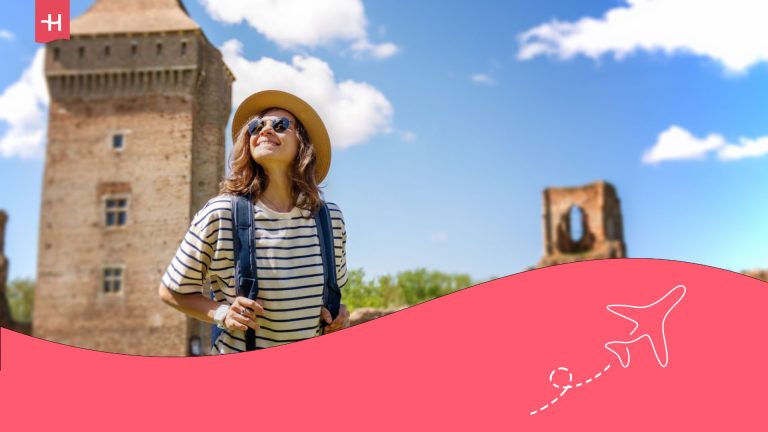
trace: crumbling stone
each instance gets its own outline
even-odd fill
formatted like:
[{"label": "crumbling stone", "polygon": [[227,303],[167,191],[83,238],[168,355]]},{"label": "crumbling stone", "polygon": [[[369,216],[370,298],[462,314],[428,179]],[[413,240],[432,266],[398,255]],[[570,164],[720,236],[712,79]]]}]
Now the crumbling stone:
[{"label": "crumbling stone", "polygon": [[[543,214],[545,253],[536,267],[542,267],[558,264],[592,259],[623,258],[627,256],[623,233],[622,217],[619,198],[613,185],[603,180],[580,187],[560,188],[546,188],[543,193]],[[579,227],[571,226],[571,215],[573,211],[580,217],[581,223]],[[581,235],[576,239],[574,233],[579,230]]]}]

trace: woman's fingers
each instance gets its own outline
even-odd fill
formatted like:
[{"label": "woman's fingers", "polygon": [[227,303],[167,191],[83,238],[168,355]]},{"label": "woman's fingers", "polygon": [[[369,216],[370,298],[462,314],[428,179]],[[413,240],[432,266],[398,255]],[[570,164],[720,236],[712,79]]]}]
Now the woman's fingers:
[{"label": "woman's fingers", "polygon": [[348,326],[349,320],[349,314],[345,305],[341,303],[338,315],[331,325],[334,330],[342,329]]},{"label": "woman's fingers", "polygon": [[237,327],[240,330],[247,330],[247,326],[255,330],[258,329],[258,325],[255,320],[253,320],[246,316],[236,312],[235,312],[230,315],[231,319],[241,325]]},{"label": "woman's fingers", "polygon": [[235,305],[249,309],[251,313],[255,314],[254,317],[257,315],[263,315],[264,310],[260,303],[254,300],[249,299],[245,297],[237,297],[233,303],[233,307]]},{"label": "woman's fingers", "polygon": [[258,324],[256,323],[255,316],[253,316],[253,312],[251,312],[246,309],[237,319],[240,322],[255,330],[258,328]]},{"label": "woman's fingers", "polygon": [[231,320],[234,329],[245,331],[249,327],[255,330],[259,329],[256,321],[257,315],[263,313],[263,307],[257,302],[244,297],[237,297],[231,306],[227,317]]},{"label": "woman's fingers", "polygon": [[339,308],[339,313],[335,320],[330,321],[331,315],[329,311],[325,308],[321,308],[321,315],[325,322],[330,323],[325,330],[326,334],[327,333],[335,331],[340,330],[349,326],[349,313],[345,305],[343,304]]},{"label": "woman's fingers", "polygon": [[246,331],[248,327],[246,325],[239,322],[234,318],[230,315],[228,315],[225,319],[225,327],[230,330],[237,330]]},{"label": "woman's fingers", "polygon": [[332,321],[332,316],[329,310],[324,307],[321,307],[321,318],[323,322],[327,324],[331,324],[333,320]]}]

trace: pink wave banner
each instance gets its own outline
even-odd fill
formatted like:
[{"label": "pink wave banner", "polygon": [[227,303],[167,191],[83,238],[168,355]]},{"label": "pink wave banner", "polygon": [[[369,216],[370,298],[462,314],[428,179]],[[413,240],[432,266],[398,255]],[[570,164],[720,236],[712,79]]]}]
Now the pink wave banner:
[{"label": "pink wave banner", "polygon": [[484,283],[341,332],[277,348],[243,354],[192,358],[153,358],[94,352],[36,339],[3,329],[1,337],[0,404],[4,425],[33,430],[76,424],[81,429],[181,428],[217,430],[227,425],[248,429],[319,430],[358,428],[365,430],[561,430],[574,427],[595,430],[763,430],[768,420],[763,390],[768,384],[768,349],[766,345],[768,285],[760,280],[712,267],[672,261],[644,259],[618,259],[567,264],[527,272]]}]

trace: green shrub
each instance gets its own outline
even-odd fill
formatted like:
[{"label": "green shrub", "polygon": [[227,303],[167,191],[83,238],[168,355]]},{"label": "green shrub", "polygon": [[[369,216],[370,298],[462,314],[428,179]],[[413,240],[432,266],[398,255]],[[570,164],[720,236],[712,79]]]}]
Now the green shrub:
[{"label": "green shrub", "polygon": [[24,323],[32,322],[32,311],[34,299],[34,294],[35,284],[34,280],[28,279],[14,279],[7,285],[6,296],[11,315],[14,321]]},{"label": "green shrub", "polygon": [[418,269],[400,272],[394,277],[389,275],[381,276],[374,280],[366,282],[363,269],[349,271],[347,284],[343,290],[343,302],[352,310],[363,307],[380,308],[392,308],[417,304],[473,285],[471,278],[465,274],[448,274],[437,271],[431,271],[422,268]]}]

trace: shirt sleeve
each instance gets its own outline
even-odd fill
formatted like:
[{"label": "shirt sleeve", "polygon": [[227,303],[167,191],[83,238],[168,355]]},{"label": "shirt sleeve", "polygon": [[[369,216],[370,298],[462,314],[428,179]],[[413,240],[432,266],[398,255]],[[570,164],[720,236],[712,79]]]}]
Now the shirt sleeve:
[{"label": "shirt sleeve", "polygon": [[228,200],[214,199],[196,214],[177,251],[162,278],[162,283],[169,289],[181,294],[192,294],[203,293],[203,283],[208,278],[212,260],[217,259],[222,254],[220,241],[221,233],[221,226],[224,219],[223,209],[227,209]]},{"label": "shirt sleeve", "polygon": [[347,281],[346,247],[346,228],[342,212],[335,204],[329,204],[329,209],[332,221],[334,240],[334,246],[336,270],[337,281],[340,288],[343,288]]}]

